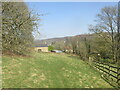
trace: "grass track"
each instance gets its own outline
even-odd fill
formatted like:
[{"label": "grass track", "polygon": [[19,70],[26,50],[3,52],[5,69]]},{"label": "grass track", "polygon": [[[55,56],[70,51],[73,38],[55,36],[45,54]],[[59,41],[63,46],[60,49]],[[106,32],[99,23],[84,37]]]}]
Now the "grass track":
[{"label": "grass track", "polygon": [[32,58],[20,57],[13,57],[3,56],[3,64],[2,62],[3,68],[3,87],[6,88],[111,88],[111,86],[102,79],[100,77],[98,72],[97,72],[88,65],[83,61],[78,59],[78,58],[65,54],[46,53],[35,53],[33,57]]}]

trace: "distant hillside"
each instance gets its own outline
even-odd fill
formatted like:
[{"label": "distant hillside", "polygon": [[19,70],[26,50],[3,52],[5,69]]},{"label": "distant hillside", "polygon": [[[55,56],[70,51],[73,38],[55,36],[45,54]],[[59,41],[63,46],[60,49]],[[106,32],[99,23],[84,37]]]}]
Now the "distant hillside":
[{"label": "distant hillside", "polygon": [[80,37],[81,39],[84,38],[88,38],[93,35],[89,34],[91,35],[87,34],[82,34],[80,35],[73,36],[63,37],[57,38],[53,38],[42,40],[35,40],[34,42],[35,46],[44,45],[51,45],[53,43],[61,41],[66,41],[64,40],[69,39],[75,37]]}]

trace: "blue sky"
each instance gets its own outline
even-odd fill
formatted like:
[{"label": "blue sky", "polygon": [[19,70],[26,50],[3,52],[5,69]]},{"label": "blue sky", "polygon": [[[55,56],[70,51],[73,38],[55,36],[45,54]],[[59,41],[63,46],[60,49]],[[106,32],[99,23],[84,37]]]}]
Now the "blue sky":
[{"label": "blue sky", "polygon": [[42,26],[39,26],[39,30],[41,34],[42,35],[38,36],[36,34],[36,39],[45,39],[57,37],[73,36],[75,35],[89,33],[88,28],[89,24],[95,24],[94,20],[96,19],[96,14],[97,14],[101,11],[99,10],[105,6],[109,6],[116,5],[118,4],[114,2],[30,2],[28,3],[27,1],[27,4],[29,7],[30,8],[39,14],[46,14],[40,18],[43,20],[41,22]]}]

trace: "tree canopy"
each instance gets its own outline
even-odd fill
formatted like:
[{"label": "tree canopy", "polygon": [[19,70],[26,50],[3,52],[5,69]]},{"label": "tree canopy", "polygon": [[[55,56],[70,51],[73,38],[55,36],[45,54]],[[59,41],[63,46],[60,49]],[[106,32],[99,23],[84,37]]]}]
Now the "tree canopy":
[{"label": "tree canopy", "polygon": [[27,5],[23,2],[3,2],[2,5],[2,46],[3,52],[7,50],[8,51],[18,54],[27,54],[25,53],[29,52],[29,48],[30,48],[34,39],[33,35],[32,33],[34,32],[37,25],[37,22],[35,22],[39,19],[35,16],[37,15],[32,14],[32,12],[28,9]]}]

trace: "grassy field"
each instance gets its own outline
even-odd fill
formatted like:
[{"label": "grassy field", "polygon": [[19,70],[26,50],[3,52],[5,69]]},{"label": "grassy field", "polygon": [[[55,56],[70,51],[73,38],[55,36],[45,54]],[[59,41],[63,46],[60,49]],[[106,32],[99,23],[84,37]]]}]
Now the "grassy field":
[{"label": "grassy field", "polygon": [[2,61],[3,69],[3,87],[6,88],[111,88],[111,86],[102,79],[100,77],[98,72],[97,72],[83,61],[78,58],[75,56],[73,56],[65,54],[46,53],[35,53],[33,57],[19,57],[15,56],[11,57],[7,56],[3,56],[3,63]]}]

